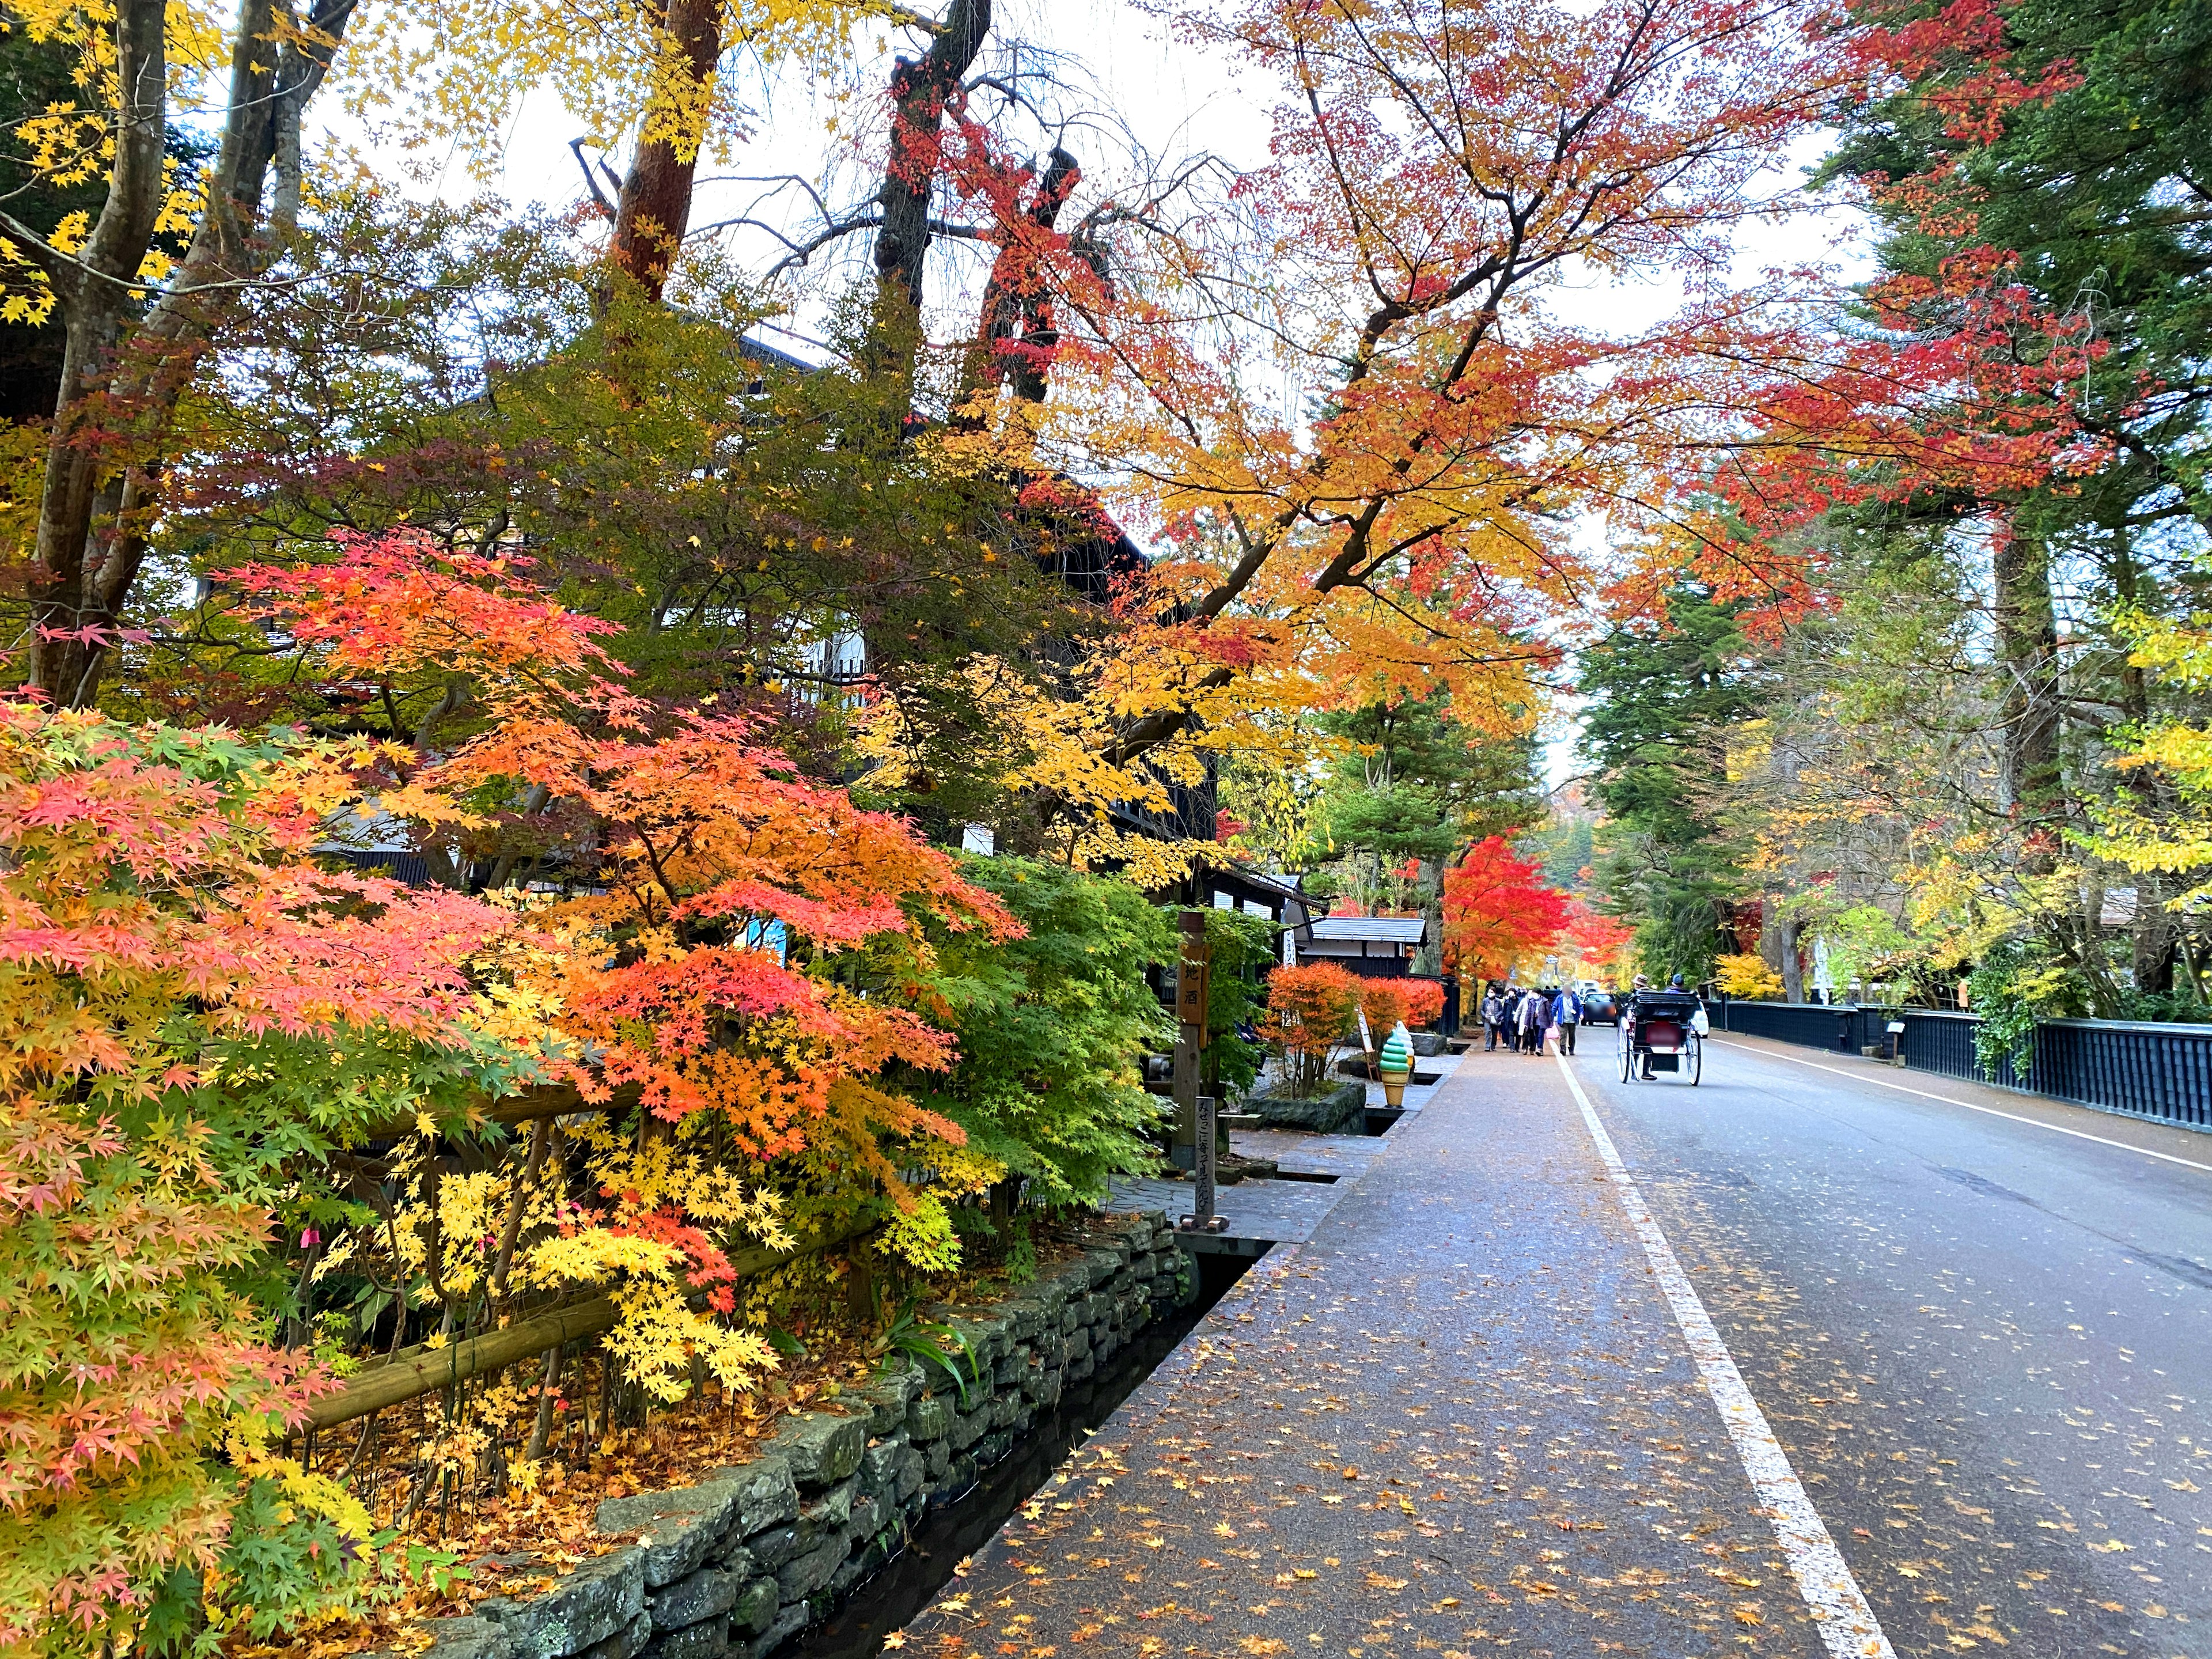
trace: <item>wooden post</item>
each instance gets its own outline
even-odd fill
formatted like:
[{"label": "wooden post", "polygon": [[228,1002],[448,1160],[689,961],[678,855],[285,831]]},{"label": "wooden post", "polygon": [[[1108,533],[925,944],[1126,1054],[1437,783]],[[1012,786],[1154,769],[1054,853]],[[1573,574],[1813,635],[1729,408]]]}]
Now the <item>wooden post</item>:
[{"label": "wooden post", "polygon": [[1176,1107],[1172,1155],[1178,1168],[1196,1170],[1199,1142],[1197,1116],[1201,1049],[1205,1042],[1206,949],[1203,912],[1186,909],[1179,916],[1180,946],[1176,1001],[1178,1033],[1174,1058],[1173,1094]]},{"label": "wooden post", "polygon": [[1218,1149],[1216,1142],[1218,1120],[1215,1097],[1202,1094],[1197,1097],[1195,1116],[1196,1127],[1194,1206],[1190,1223],[1194,1231],[1213,1231],[1215,1220],[1216,1182]]},{"label": "wooden post", "polygon": [[1220,1230],[1214,1213],[1217,1121],[1214,1098],[1200,1095],[1200,1056],[1206,1039],[1206,1025],[1210,956],[1206,938],[1206,916],[1202,911],[1187,909],[1179,917],[1180,940],[1176,1003],[1178,1036],[1176,1060],[1176,1091],[1179,1139],[1188,1121],[1190,1164],[1196,1187],[1193,1215],[1182,1224],[1193,1231],[1212,1231]]}]

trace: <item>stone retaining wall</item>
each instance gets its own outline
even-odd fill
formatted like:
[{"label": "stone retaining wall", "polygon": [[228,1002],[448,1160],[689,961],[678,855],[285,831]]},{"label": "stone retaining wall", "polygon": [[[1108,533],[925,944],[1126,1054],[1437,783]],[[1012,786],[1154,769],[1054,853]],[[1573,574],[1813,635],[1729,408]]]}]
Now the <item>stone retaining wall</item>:
[{"label": "stone retaining wall", "polygon": [[1315,1095],[1304,1099],[1271,1094],[1246,1097],[1240,1110],[1257,1116],[1262,1127],[1300,1129],[1325,1133],[1364,1134],[1366,1086],[1364,1082],[1329,1080],[1323,1083]]},{"label": "stone retaining wall", "polygon": [[1085,1252],[991,1306],[933,1310],[968,1340],[983,1377],[964,1401],[942,1371],[912,1363],[852,1394],[853,1415],[796,1414],[785,1419],[761,1455],[742,1467],[717,1470],[698,1486],[607,1500],[596,1515],[602,1533],[640,1534],[640,1540],[583,1563],[540,1595],[483,1601],[472,1616],[433,1621],[428,1659],[768,1659],[898,1554],[925,1509],[955,1500],[1059,1401],[1063,1387],[1085,1380],[1141,1327],[1195,1295],[1195,1273],[1158,1212],[1098,1231]]}]

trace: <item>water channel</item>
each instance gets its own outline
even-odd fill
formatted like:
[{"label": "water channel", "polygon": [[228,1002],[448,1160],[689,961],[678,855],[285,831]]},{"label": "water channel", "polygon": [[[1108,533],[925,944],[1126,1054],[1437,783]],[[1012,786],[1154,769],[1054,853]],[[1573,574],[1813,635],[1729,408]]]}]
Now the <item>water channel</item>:
[{"label": "water channel", "polygon": [[1102,1371],[1066,1391],[1052,1415],[1039,1419],[1008,1455],[981,1474],[964,1495],[928,1512],[903,1553],[856,1591],[842,1608],[779,1651],[777,1659],[874,1659],[887,1633],[904,1627],[951,1580],[956,1566],[989,1540],[1006,1519],[1043,1486],[1073,1449],[1101,1425],[1176,1348],[1255,1259],[1203,1253],[1196,1256],[1200,1293],[1193,1304],[1139,1331]]}]

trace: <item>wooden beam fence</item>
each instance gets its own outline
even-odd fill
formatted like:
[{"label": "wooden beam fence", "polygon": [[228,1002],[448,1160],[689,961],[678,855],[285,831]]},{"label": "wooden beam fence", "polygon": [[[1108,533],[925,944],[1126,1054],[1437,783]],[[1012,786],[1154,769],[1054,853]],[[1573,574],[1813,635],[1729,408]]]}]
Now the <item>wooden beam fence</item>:
[{"label": "wooden beam fence", "polygon": [[[477,1120],[511,1126],[579,1113],[619,1114],[636,1108],[642,1091],[634,1085],[617,1088],[605,1100],[588,1101],[571,1085],[548,1085],[526,1087],[512,1095],[491,1098],[473,1114]],[[388,1120],[371,1126],[367,1133],[370,1138],[404,1136],[413,1132],[417,1119],[411,1115]]]},{"label": "wooden beam fence", "polygon": [[[300,1429],[322,1431],[506,1366],[564,1344],[589,1340],[614,1328],[620,1314],[611,1297],[596,1297],[556,1308],[494,1331],[436,1348],[422,1346],[408,1348],[355,1372],[341,1390],[314,1399]],[[730,1257],[738,1281],[843,1245],[872,1231],[877,1224],[873,1217],[848,1224],[787,1253],[760,1247]]]}]

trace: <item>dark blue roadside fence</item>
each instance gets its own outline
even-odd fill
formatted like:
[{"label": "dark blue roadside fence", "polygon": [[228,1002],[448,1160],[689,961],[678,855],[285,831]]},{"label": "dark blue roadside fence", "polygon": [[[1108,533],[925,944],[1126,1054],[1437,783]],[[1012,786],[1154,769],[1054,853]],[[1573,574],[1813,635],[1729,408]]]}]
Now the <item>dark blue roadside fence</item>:
[{"label": "dark blue roadside fence", "polygon": [[2028,1073],[2023,1079],[2007,1059],[1992,1073],[1979,1065],[1973,1040],[1980,1018],[1970,1013],[1854,1005],[1803,1005],[1723,1000],[1713,1004],[1714,1023],[1722,1030],[1850,1054],[1883,1042],[1889,1023],[1902,1023],[1901,1054],[1907,1067],[2030,1092],[2102,1109],[2212,1132],[2212,1025],[2059,1019],[2038,1024]]},{"label": "dark blue roadside fence", "polygon": [[2212,1027],[2068,1020],[2049,1022],[2039,1026],[2028,1086],[2035,1091],[2200,1129],[2212,1130]]},{"label": "dark blue roadside fence", "polygon": [[1884,1024],[1890,1019],[1902,1020],[1906,1028],[1901,1040],[1907,1066],[1973,1081],[1990,1082],[2004,1087],[2024,1088],[2008,1059],[2001,1061],[1999,1072],[1992,1075],[1978,1066],[1974,1037],[1981,1020],[1970,1013],[1908,1009],[1879,1010]]},{"label": "dark blue roadside fence", "polygon": [[1729,1000],[1719,1006],[1723,1030],[1838,1052],[1856,1054],[1861,1045],[1862,1011],[1855,1005],[1785,1004]]}]

